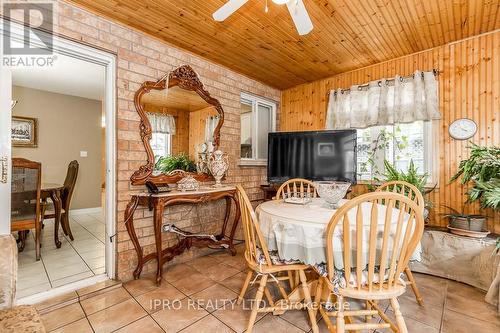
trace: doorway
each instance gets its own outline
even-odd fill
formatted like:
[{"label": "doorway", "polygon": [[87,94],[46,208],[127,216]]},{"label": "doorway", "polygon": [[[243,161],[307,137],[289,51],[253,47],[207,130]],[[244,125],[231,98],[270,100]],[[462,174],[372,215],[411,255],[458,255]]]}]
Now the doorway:
[{"label": "doorway", "polygon": [[[30,303],[106,279],[115,277],[115,245],[112,237],[115,233],[115,176],[116,172],[115,129],[115,55],[54,36],[53,41],[53,62],[51,66],[39,67],[16,66],[9,68],[12,83],[11,112],[12,120],[11,127],[12,137],[11,158],[23,158],[41,163],[41,181],[43,228],[40,232],[41,252],[40,260],[35,259],[35,230],[12,232],[19,242],[17,293],[18,303]],[[23,27],[11,23],[10,41],[23,40]],[[56,203],[59,199],[62,203],[57,215]],[[14,186],[16,176],[13,172],[11,182]],[[14,195],[15,186],[10,189]],[[11,213],[11,226],[14,221]]]}]

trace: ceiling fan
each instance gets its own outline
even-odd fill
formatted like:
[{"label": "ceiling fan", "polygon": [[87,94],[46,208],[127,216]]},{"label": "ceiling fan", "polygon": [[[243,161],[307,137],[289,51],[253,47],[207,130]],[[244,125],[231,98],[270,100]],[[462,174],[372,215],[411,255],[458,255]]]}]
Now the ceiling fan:
[{"label": "ceiling fan", "polygon": [[[304,4],[302,0],[271,0],[276,4],[281,5],[286,4],[296,28],[299,35],[306,35],[313,29],[313,25]],[[216,11],[213,15],[214,20],[221,22],[223,21],[235,12],[249,0],[230,0]],[[267,11],[267,4],[266,9]]]}]

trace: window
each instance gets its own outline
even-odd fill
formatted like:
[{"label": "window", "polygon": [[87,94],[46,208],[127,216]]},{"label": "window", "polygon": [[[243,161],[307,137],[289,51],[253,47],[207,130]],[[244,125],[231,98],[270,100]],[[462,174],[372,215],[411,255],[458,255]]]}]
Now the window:
[{"label": "window", "polygon": [[[428,173],[430,177],[428,181],[432,183],[433,160],[431,150],[432,144],[432,135],[431,122],[418,121],[413,123],[370,127],[371,128],[357,130],[358,139],[357,144],[357,164],[358,180],[371,180],[375,177],[379,177],[384,171],[384,158],[392,164],[400,171],[406,171],[412,159],[420,174]],[[378,145],[379,149],[375,149]]]},{"label": "window", "polygon": [[268,133],[275,131],[276,103],[259,97],[247,94],[241,94],[241,112],[240,116],[241,122],[241,154],[242,164],[260,164],[265,165],[267,160],[268,140]]},{"label": "window", "polygon": [[171,134],[159,133],[152,133],[152,138],[150,142],[152,150],[153,150],[154,156],[169,156],[171,153]]}]

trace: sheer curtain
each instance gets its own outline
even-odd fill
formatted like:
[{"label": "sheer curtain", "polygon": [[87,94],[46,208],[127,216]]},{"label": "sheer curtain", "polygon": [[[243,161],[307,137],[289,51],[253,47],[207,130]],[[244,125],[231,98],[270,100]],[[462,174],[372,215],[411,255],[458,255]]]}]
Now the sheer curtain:
[{"label": "sheer curtain", "polygon": [[370,82],[366,85],[354,85],[348,90],[331,90],[326,119],[326,129],[337,129],[360,128],[398,123],[409,123],[421,120],[426,121],[441,118],[438,108],[437,81],[433,72],[426,72],[416,71],[413,76],[407,77],[397,76],[393,79],[384,79]]},{"label": "sheer curtain", "polygon": [[214,138],[213,135],[216,127],[217,127],[220,117],[218,116],[209,116],[206,118],[205,125],[205,142],[214,142]]},{"label": "sheer curtain", "polygon": [[175,135],[176,129],[175,119],[172,115],[160,113],[147,112],[146,114],[150,122],[152,129],[152,133],[159,133]]}]

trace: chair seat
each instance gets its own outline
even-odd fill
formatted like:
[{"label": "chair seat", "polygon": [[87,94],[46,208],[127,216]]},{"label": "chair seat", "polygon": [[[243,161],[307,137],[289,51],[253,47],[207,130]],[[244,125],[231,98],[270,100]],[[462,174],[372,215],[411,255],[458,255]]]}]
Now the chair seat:
[{"label": "chair seat", "polygon": [[341,295],[345,297],[358,299],[369,300],[377,300],[394,298],[404,294],[406,290],[406,286],[400,284],[393,287],[389,290],[384,286],[381,291],[378,288],[378,284],[375,284],[371,292],[366,287],[362,287],[361,290],[355,289],[350,289],[338,288],[338,295]]},{"label": "chair seat", "polygon": [[[354,291],[351,289],[346,289],[347,287],[352,288],[358,288],[358,281],[356,269],[352,268],[348,282],[345,277],[345,271],[336,269],[334,271],[334,277],[329,281],[328,281],[332,291],[336,294],[351,297],[359,298],[368,292],[367,288],[364,287],[368,285],[368,270],[366,269],[362,271],[361,284],[361,290],[358,296],[357,292],[350,296],[343,293],[347,291]],[[395,291],[396,297],[405,292],[406,283],[403,279],[403,274],[401,274],[399,278],[399,283],[402,287],[402,291],[397,288],[398,290],[391,289],[391,296],[393,291]],[[326,277],[328,275],[325,263],[319,265],[315,265],[314,268],[320,276]],[[372,289],[377,291],[380,281],[380,275],[377,271],[379,267],[377,265],[375,271],[373,278],[373,282],[377,285]],[[379,293],[382,298],[387,298],[388,291],[383,288],[381,292],[375,291],[369,292],[375,294]],[[387,270],[384,275],[383,282],[387,282],[388,278]],[[379,299],[371,297],[367,299]]]},{"label": "chair seat", "polygon": [[[269,255],[271,260],[272,265],[288,265],[297,264],[301,264],[303,263],[299,260],[288,260],[280,258],[278,254],[278,251],[274,250],[276,251],[269,251]],[[258,263],[264,265],[268,264],[267,263],[265,256],[260,248],[257,248],[258,259]]]},{"label": "chair seat", "polygon": [[271,256],[272,267],[268,266],[265,257],[259,248],[257,250],[259,260],[255,262],[247,256],[247,252],[245,252],[245,258],[247,262],[248,267],[254,271],[259,273],[268,274],[268,273],[273,274],[279,272],[285,271],[304,270],[310,268],[310,266],[302,263],[297,260],[292,261],[282,260],[276,253]]},{"label": "chair seat", "polygon": [[[50,210],[46,210],[44,216],[55,215],[55,210],[53,210],[53,208]],[[65,209],[63,207],[61,210],[61,214],[65,213]]]},{"label": "chair seat", "polygon": [[0,310],[0,331],[4,333],[14,333],[18,332],[33,333],[42,333],[46,332],[45,328],[37,311],[33,306],[28,306],[19,306],[4,310]]}]

